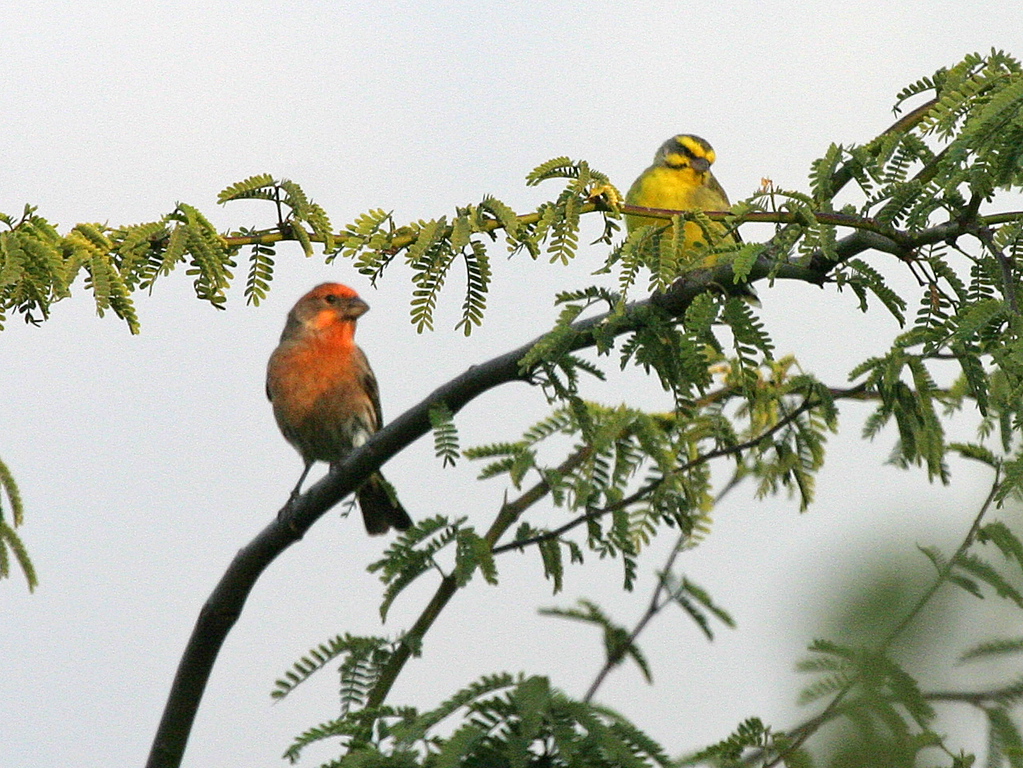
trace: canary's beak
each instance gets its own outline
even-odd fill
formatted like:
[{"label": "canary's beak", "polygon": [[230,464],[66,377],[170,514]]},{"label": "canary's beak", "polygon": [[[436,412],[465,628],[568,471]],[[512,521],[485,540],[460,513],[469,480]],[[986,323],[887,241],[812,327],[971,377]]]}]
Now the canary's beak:
[{"label": "canary's beak", "polygon": [[710,162],[703,158],[693,158],[691,161],[691,165],[693,169],[701,173],[709,171],[710,167]]}]

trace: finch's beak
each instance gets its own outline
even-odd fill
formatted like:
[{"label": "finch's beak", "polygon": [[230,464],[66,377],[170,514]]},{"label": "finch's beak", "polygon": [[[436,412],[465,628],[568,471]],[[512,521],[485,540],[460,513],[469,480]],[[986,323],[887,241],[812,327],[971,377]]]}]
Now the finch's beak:
[{"label": "finch's beak", "polygon": [[702,158],[693,158],[691,161],[691,166],[696,170],[701,173],[709,171],[710,167],[710,163],[706,159]]},{"label": "finch's beak", "polygon": [[368,304],[362,299],[358,297],[354,297],[349,300],[346,314],[353,319],[356,319],[366,313],[370,308]]}]

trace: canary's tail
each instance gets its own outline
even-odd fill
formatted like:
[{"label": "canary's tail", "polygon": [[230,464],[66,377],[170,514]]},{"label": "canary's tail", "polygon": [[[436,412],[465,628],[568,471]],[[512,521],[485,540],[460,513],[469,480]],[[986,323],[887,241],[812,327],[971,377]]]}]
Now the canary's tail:
[{"label": "canary's tail", "polygon": [[366,529],[369,534],[376,535],[385,533],[392,527],[400,531],[410,528],[413,522],[398,500],[394,490],[379,472],[372,475],[358,490],[357,495],[362,512]]},{"label": "canary's tail", "polygon": [[748,305],[758,308],[762,306],[760,299],[754,288],[750,284],[735,284],[729,294],[737,296],[743,300]]}]

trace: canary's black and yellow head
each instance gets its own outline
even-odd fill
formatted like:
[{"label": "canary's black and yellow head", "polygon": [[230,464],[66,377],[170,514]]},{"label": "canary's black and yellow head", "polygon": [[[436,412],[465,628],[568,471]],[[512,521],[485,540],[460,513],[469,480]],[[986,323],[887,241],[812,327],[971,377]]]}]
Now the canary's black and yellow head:
[{"label": "canary's black and yellow head", "polygon": [[[663,143],[655,155],[653,164],[640,174],[629,189],[625,201],[627,205],[664,211],[727,211],[730,207],[728,197],[712,173],[711,168],[717,154],[706,140],[692,134],[678,134]],[[738,232],[728,231],[722,223],[701,224],[688,220],[684,225],[684,250],[691,259],[683,269],[699,266],[706,268],[714,267],[725,248],[740,241]],[[631,234],[645,225],[664,229],[673,226],[669,220],[631,212],[626,214],[627,229]],[[728,286],[727,292],[738,294],[755,301],[755,295],[748,285]],[[658,258],[655,239],[652,248],[651,263],[656,263]],[[713,246],[719,250],[708,252]]]},{"label": "canary's black and yellow head", "polygon": [[[679,134],[664,142],[655,155],[653,164],[636,179],[626,197],[626,203],[643,207],[678,210],[727,210],[730,205],[726,194],[709,169],[717,157],[709,142],[697,136],[686,134]],[[632,214],[626,217],[630,232],[641,225],[665,225],[664,221]],[[703,240],[697,236],[699,228],[695,224],[688,228],[695,239]]]},{"label": "canary's black and yellow head", "polygon": [[696,174],[703,175],[708,173],[716,158],[715,151],[707,141],[697,136],[685,134],[681,134],[671,138],[660,147],[654,158],[654,165],[667,167],[676,170],[692,169]]}]

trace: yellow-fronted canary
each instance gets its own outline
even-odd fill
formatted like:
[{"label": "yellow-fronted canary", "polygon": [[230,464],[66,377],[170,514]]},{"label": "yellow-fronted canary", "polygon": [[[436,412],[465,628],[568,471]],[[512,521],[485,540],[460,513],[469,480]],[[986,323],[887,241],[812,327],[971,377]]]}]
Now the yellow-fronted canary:
[{"label": "yellow-fronted canary", "polygon": [[[651,165],[633,183],[626,196],[625,204],[653,208],[679,210],[725,211],[731,207],[728,197],[710,169],[716,158],[715,151],[707,141],[695,135],[679,134],[666,141],[658,150]],[[685,249],[694,253],[709,246],[704,230],[695,222],[690,221],[684,224]],[[627,229],[631,233],[643,225],[670,226],[670,221],[634,214],[626,214]],[[724,225],[715,223],[714,228],[723,235],[720,242],[733,243],[740,241],[737,233],[726,232]],[[718,260],[719,254],[709,254],[698,263],[702,267],[713,267]],[[753,297],[755,293],[747,286],[735,286],[735,292]]]}]

